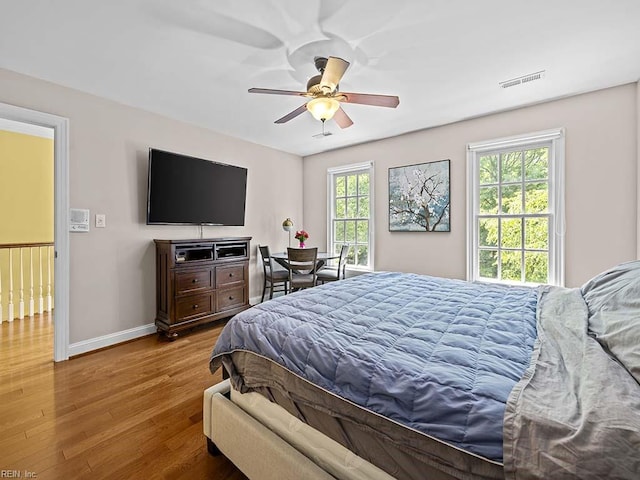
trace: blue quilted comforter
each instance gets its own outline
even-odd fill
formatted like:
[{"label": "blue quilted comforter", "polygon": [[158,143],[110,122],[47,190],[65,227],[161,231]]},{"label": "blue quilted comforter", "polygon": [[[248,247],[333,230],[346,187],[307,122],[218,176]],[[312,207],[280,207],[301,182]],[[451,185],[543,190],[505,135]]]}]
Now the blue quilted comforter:
[{"label": "blue quilted comforter", "polygon": [[215,368],[221,355],[239,350],[257,353],[274,361],[301,377],[368,410],[381,414],[409,427],[491,460],[502,461],[503,453],[502,436],[503,416],[508,395],[528,365],[536,334],[537,289],[482,284],[411,274],[383,272],[363,275],[284,296],[258,305],[234,317],[225,327],[214,348],[211,365]]}]

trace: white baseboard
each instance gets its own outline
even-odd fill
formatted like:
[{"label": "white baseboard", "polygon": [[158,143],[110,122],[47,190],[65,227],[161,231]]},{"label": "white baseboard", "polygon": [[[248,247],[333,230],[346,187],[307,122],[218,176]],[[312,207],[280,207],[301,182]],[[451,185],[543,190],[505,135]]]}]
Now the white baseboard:
[{"label": "white baseboard", "polygon": [[90,339],[75,343],[69,345],[68,352],[69,357],[89,352],[141,337],[151,334],[156,333],[157,329],[154,323],[138,327]]}]

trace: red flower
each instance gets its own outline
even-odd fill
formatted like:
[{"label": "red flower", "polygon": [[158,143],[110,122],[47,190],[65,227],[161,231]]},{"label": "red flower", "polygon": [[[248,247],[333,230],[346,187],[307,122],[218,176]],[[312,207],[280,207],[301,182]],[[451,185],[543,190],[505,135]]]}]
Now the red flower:
[{"label": "red flower", "polygon": [[295,238],[301,242],[305,242],[304,241],[309,238],[309,234],[305,231],[303,230],[299,230],[301,231],[296,231],[294,238]]}]

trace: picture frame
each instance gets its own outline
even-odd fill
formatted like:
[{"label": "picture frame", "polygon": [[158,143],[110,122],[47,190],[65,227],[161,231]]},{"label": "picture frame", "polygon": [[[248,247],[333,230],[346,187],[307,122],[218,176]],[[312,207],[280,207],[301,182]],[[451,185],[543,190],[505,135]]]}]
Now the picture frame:
[{"label": "picture frame", "polygon": [[389,168],[388,172],[389,204],[389,232],[450,232],[450,159]]}]

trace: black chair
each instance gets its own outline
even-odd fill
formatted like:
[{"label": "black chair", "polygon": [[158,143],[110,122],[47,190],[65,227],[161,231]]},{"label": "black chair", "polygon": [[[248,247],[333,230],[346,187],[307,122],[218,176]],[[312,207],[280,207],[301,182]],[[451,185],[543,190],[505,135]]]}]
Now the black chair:
[{"label": "black chair", "polygon": [[[270,290],[269,299],[272,299],[274,291],[278,292],[283,291],[286,295],[288,292],[289,272],[285,269],[274,267],[273,261],[270,254],[269,247],[258,245],[261,254],[264,273],[264,277],[262,297],[261,300],[263,303],[267,287],[267,283],[269,283]],[[281,288],[273,288],[281,284]]]},{"label": "black chair", "polygon": [[288,257],[287,261],[289,268],[289,283],[291,291],[312,287],[316,286],[317,274],[316,276],[317,253],[317,247],[311,248],[287,248]]},{"label": "black chair", "polygon": [[337,268],[329,267],[325,267],[317,272],[317,283],[322,283],[340,280],[345,278],[346,274],[346,264],[349,245],[342,245],[340,255],[338,262]]}]

